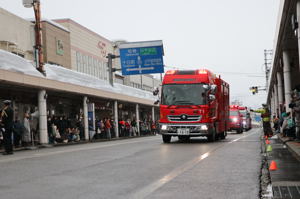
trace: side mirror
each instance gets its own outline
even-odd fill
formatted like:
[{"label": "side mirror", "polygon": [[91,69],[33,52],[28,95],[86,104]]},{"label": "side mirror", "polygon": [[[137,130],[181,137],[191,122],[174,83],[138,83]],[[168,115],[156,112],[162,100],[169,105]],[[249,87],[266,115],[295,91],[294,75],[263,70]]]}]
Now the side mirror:
[{"label": "side mirror", "polygon": [[210,85],[210,89],[212,93],[215,93],[217,88],[217,85],[213,84],[214,85]]},{"label": "side mirror", "polygon": [[153,103],[156,105],[160,103],[159,102],[161,101],[157,100]]},{"label": "side mirror", "polygon": [[206,91],[207,90],[209,89],[209,86],[206,84],[204,84],[203,87]]},{"label": "side mirror", "polygon": [[211,94],[209,96],[209,100],[212,101],[216,99],[215,95]]},{"label": "side mirror", "polygon": [[159,91],[159,89],[157,87],[154,91],[153,89],[153,95],[156,96],[158,95]]}]

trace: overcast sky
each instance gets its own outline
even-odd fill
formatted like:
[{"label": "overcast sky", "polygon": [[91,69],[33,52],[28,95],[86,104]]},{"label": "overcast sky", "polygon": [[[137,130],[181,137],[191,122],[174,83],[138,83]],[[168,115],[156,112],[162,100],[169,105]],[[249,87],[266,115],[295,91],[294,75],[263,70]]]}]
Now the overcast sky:
[{"label": "overcast sky", "polygon": [[[266,93],[262,91],[255,95],[250,94],[249,86],[265,86],[264,67],[264,49],[272,49],[280,0],[162,0],[75,0],[41,0],[42,17],[50,19],[65,18],[70,18],[110,40],[122,39],[129,41],[163,40],[165,54],[164,59],[164,65],[186,69],[207,68],[219,75],[230,84],[231,94],[231,100],[241,100],[245,106],[257,107],[266,101]],[[22,0],[0,0],[1,7],[23,18],[34,18],[33,9],[23,7]]]}]

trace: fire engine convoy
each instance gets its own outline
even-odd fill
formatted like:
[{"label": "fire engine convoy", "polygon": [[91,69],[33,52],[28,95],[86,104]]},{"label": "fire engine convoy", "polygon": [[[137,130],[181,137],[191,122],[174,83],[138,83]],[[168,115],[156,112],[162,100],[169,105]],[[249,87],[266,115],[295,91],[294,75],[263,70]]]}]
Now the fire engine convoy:
[{"label": "fire engine convoy", "polygon": [[160,105],[160,130],[162,137],[164,143],[170,143],[172,136],[178,136],[178,139],[182,141],[187,141],[190,137],[205,136],[212,142],[218,138],[225,139],[229,125],[229,85],[219,77],[208,70],[202,69],[198,70],[171,70],[166,72],[162,84],[162,89]]}]

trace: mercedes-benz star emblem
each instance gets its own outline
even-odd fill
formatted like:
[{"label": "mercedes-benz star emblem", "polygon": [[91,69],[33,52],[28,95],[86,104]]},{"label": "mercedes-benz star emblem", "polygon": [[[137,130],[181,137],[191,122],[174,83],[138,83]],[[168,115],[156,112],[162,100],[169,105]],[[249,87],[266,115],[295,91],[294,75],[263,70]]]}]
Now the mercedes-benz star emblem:
[{"label": "mercedes-benz star emblem", "polygon": [[183,115],[180,117],[184,120],[188,117],[185,115]]}]

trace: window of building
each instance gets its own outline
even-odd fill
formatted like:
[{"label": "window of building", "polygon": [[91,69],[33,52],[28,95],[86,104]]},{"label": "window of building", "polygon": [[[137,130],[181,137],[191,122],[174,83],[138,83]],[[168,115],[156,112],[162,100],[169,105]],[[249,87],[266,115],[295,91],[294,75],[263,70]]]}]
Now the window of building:
[{"label": "window of building", "polygon": [[77,71],[79,71],[80,73],[81,69],[80,66],[81,68],[81,56],[80,52],[76,52],[76,61]]},{"label": "window of building", "polygon": [[90,75],[94,75],[93,72],[92,59],[92,57],[88,56],[88,61],[89,73]]},{"label": "window of building", "polygon": [[85,55],[82,56],[83,69],[83,73],[87,73],[87,56]]},{"label": "window of building", "polygon": [[12,53],[19,56],[23,58],[25,57],[24,54],[19,54],[21,53],[15,52],[13,51]]}]

